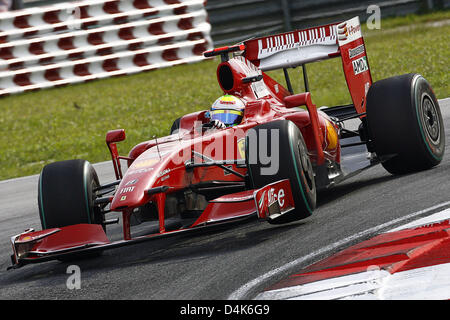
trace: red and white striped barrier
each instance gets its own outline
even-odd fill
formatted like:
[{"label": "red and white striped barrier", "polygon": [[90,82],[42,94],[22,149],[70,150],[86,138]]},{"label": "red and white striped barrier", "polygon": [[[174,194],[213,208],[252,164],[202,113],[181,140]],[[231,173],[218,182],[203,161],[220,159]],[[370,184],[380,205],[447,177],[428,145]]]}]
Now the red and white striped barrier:
[{"label": "red and white striped barrier", "polygon": [[125,74],[129,74],[203,60],[203,52],[212,48],[209,24],[204,0],[87,0],[3,13],[0,14],[0,96],[4,95]]},{"label": "red and white striped barrier", "polygon": [[423,300],[450,299],[450,208],[427,217],[381,234],[371,239],[351,247],[304,269],[259,294],[256,299],[304,300],[353,299]]}]

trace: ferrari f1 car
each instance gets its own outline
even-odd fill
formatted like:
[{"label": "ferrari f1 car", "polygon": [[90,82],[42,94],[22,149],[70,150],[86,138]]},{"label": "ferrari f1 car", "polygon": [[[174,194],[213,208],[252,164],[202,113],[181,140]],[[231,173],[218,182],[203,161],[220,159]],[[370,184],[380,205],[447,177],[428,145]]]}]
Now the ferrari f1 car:
[{"label": "ferrari f1 car", "polygon": [[[15,268],[31,263],[96,254],[108,249],[255,217],[276,225],[306,218],[314,212],[318,190],[328,188],[373,165],[380,164],[392,174],[403,174],[431,168],[440,162],[444,154],[444,126],[438,102],[427,80],[419,74],[400,75],[373,83],[359,19],[355,17],[344,22],[251,39],[237,45],[213,49],[204,53],[206,57],[220,56],[221,61],[217,69],[217,80],[224,93],[238,97],[245,103],[242,121],[237,125],[218,130],[210,128],[209,110],[198,111],[175,120],[170,135],[140,143],[125,156],[119,156],[117,143],[125,139],[125,131],[121,129],[109,131],[106,137],[117,181],[101,185],[92,164],[83,160],[71,160],[52,163],[44,167],[40,175],[38,190],[38,202],[42,231],[28,230],[11,238],[13,251],[11,267]],[[312,102],[305,65],[310,62],[339,57],[353,104],[318,109]],[[122,213],[123,239],[113,242],[106,236],[106,224],[115,223],[120,219],[105,219],[109,212]],[[305,92],[294,94],[289,77],[289,69],[303,67]],[[155,231],[148,234],[136,236],[131,233],[132,225],[145,221],[154,221]],[[265,71],[283,69],[286,82],[285,87],[267,75]],[[360,125],[350,130],[343,124],[350,119]],[[128,163],[126,173],[122,168],[123,162]]]}]

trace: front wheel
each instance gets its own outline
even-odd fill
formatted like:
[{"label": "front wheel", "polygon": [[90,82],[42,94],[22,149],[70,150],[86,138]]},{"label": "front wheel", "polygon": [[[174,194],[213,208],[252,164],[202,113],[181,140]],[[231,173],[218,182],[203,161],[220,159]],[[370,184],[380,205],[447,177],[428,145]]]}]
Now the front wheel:
[{"label": "front wheel", "polygon": [[[280,120],[260,125],[248,131],[246,139],[246,161],[251,182],[253,188],[260,188],[277,181],[285,179],[289,179],[295,204],[295,210],[288,212],[273,220],[267,220],[271,223],[276,224],[285,223],[306,218],[311,215],[316,205],[316,188],[313,169],[302,134],[299,129],[292,121],[284,120]],[[268,161],[268,155],[270,152],[270,161]]]},{"label": "front wheel", "polygon": [[102,216],[99,208],[94,206],[95,194],[95,190],[99,185],[99,181],[94,168],[88,161],[82,160],[69,160],[52,163],[45,166],[42,171],[39,178],[38,197],[38,204],[41,223],[43,229],[62,227],[72,225],[85,223],[92,224],[102,224]]}]

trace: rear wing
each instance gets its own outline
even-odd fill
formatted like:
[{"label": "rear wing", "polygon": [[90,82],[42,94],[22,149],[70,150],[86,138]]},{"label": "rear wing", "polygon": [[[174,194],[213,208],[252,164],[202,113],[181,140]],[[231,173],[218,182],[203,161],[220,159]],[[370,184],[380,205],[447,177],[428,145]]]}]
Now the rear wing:
[{"label": "rear wing", "polygon": [[229,52],[241,52],[244,57],[249,60],[262,71],[292,68],[299,66],[303,66],[308,63],[336,57],[341,57],[345,77],[352,100],[357,113],[361,114],[365,113],[367,92],[372,83],[372,79],[361,30],[359,17],[355,17],[342,23],[332,24],[257,38],[248,40],[237,46],[217,48],[211,51],[205,52],[205,56],[221,55],[223,60]]}]

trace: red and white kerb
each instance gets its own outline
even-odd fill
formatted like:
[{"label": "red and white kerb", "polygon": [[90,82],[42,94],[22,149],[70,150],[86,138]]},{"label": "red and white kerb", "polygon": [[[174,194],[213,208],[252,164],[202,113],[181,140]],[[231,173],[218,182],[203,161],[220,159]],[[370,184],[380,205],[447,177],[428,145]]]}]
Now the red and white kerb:
[{"label": "red and white kerb", "polygon": [[258,295],[256,299],[265,299],[300,300],[309,299],[326,300],[330,299],[413,300],[423,300],[450,299],[450,209],[447,209],[400,227],[378,235],[335,254],[326,259],[313,264],[292,275]]},{"label": "red and white kerb", "polygon": [[203,59],[202,53],[212,47],[210,29],[204,0],[112,0],[108,1],[86,0],[85,1],[66,3],[50,6],[0,13],[0,96],[14,93],[120,75],[129,74],[181,64],[199,61]]}]

